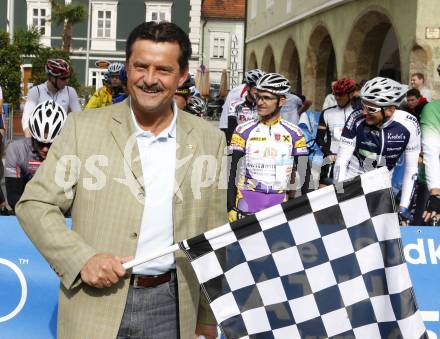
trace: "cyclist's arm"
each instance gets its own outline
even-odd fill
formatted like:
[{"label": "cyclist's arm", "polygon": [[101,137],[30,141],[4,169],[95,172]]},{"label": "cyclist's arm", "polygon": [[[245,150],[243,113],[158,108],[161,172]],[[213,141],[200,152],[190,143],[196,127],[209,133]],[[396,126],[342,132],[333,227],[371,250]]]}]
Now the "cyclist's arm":
[{"label": "cyclist's arm", "polygon": [[238,124],[237,122],[237,118],[234,116],[228,116],[228,126],[226,130],[226,136],[227,144],[229,145],[231,141],[232,136]]},{"label": "cyclist's arm", "polygon": [[18,145],[15,141],[8,146],[6,150],[5,161],[5,176],[6,194],[8,203],[14,211],[16,204],[20,198],[23,193],[26,182],[22,175],[22,169],[20,165],[23,161],[19,157],[20,151],[17,146]]},{"label": "cyclist's arm", "polygon": [[402,192],[401,197],[400,206],[404,208],[408,208],[411,200],[418,172],[418,161],[421,149],[420,144],[420,128],[417,122],[414,122],[409,125],[410,130],[410,138],[405,150],[405,167],[402,186]]},{"label": "cyclist's arm", "polygon": [[11,210],[15,210],[15,206],[24,192],[25,186],[26,184],[23,178],[17,178],[5,177],[6,196],[9,206],[13,209]]},{"label": "cyclist's arm", "polygon": [[425,166],[426,177],[427,181],[428,189],[432,191],[434,189],[440,190],[440,136],[439,132],[435,130],[432,125],[424,124],[423,120],[424,116],[422,114],[422,132],[423,154],[423,159]]},{"label": "cyclist's arm", "polygon": [[78,112],[83,111],[79,102],[78,95],[75,89],[71,87],[68,88],[69,92],[69,104],[70,112]]},{"label": "cyclist's arm", "polygon": [[26,102],[23,110],[22,121],[22,125],[23,131],[24,131],[29,129],[29,119],[34,109],[38,104],[39,98],[39,94],[37,86],[35,86],[29,90]]},{"label": "cyclist's arm", "polygon": [[226,131],[228,126],[229,106],[230,108],[231,100],[231,96],[232,98],[231,91],[226,98],[226,99],[223,106],[222,107],[222,112],[220,118],[219,124],[219,128],[224,131]]},{"label": "cyclist's arm", "polygon": [[[318,145],[322,151],[325,157],[331,154],[330,148],[331,142],[331,138],[330,131],[328,127],[324,117],[325,113],[325,111],[321,113],[319,121],[317,133],[316,137],[316,141]],[[326,141],[325,139],[326,136]]]},{"label": "cyclist's arm", "polygon": [[237,189],[236,182],[238,165],[240,160],[245,154],[245,141],[238,133],[234,133],[232,137],[231,143],[230,147],[232,151],[232,157],[229,176],[228,183],[227,203],[227,207],[228,211],[232,210],[235,206],[235,204],[237,193]]}]

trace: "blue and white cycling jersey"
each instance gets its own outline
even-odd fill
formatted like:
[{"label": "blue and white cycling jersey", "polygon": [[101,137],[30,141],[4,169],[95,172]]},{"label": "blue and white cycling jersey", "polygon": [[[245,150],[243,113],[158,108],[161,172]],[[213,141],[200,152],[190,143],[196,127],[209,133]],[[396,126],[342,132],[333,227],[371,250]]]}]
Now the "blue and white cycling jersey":
[{"label": "blue and white cycling jersey", "polygon": [[406,161],[405,172],[403,180],[401,201],[400,205],[407,208],[410,202],[414,184],[417,177],[418,169],[418,159],[421,149],[420,132],[420,128],[416,118],[412,115],[404,111],[396,110],[391,118],[379,127],[367,125],[362,111],[357,111],[353,113],[347,121],[343,130],[337,155],[337,158],[334,171],[336,180],[341,181],[361,174],[378,167],[386,166],[390,171],[394,168],[400,156],[404,153]]}]

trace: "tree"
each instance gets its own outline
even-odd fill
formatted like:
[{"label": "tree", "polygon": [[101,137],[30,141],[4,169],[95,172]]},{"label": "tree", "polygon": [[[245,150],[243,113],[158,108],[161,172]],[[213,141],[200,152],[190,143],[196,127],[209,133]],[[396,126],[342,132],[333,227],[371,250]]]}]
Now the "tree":
[{"label": "tree", "polygon": [[19,107],[20,89],[21,69],[20,71],[21,60],[20,53],[14,45],[10,44],[9,35],[6,31],[0,30],[0,60],[3,60],[0,64],[0,86],[3,88],[4,102],[12,103],[15,107]]},{"label": "tree", "polygon": [[41,47],[40,40],[41,34],[38,29],[39,28],[33,27],[28,29],[20,27],[15,31],[14,38],[14,44],[17,48],[20,54],[26,56],[37,55]]},{"label": "tree", "polygon": [[56,0],[51,0],[52,10],[52,15],[51,20],[55,25],[59,25],[63,24],[63,51],[68,53],[70,52],[72,37],[73,25],[85,21],[87,14],[86,8],[82,4],[78,4],[73,2],[67,5],[59,2]]}]

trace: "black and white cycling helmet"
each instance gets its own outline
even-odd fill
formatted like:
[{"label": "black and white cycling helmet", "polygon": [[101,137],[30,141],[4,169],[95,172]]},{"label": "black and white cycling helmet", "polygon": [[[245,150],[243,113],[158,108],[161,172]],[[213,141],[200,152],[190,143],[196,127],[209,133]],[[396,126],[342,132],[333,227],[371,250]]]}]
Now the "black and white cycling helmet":
[{"label": "black and white cycling helmet", "polygon": [[36,106],[31,115],[29,121],[29,127],[32,137],[38,141],[42,143],[52,143],[57,135],[59,134],[66,120],[66,114],[62,106],[61,106],[52,100],[48,100],[43,102]]},{"label": "black and white cycling helmet", "polygon": [[207,110],[207,106],[205,102],[202,98],[193,96],[189,98],[186,107],[186,111],[190,113],[198,116],[202,116],[206,114]]},{"label": "black and white cycling helmet", "polygon": [[110,64],[108,68],[108,72],[112,74],[117,73],[119,76],[119,72],[121,71],[121,69],[125,68],[125,65],[123,63],[119,62],[114,62]]},{"label": "black and white cycling helmet", "polygon": [[256,85],[256,89],[260,91],[264,91],[269,92],[276,95],[282,95],[284,96],[290,93],[291,86],[289,82],[283,75],[276,73],[267,73],[262,76],[259,80]]},{"label": "black and white cycling helmet", "polygon": [[366,82],[361,89],[361,99],[367,101],[376,105],[380,107],[393,106],[399,106],[406,94],[408,90],[408,86],[388,78],[376,77]]},{"label": "black and white cycling helmet", "polygon": [[247,85],[252,87],[256,86],[257,81],[265,74],[265,72],[259,69],[253,69],[245,72],[244,77],[244,81]]}]

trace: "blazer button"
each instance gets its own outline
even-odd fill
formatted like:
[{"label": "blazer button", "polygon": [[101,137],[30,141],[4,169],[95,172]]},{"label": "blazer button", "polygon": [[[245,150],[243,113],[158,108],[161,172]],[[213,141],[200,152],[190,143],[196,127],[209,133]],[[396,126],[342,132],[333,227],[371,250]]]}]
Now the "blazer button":
[{"label": "blazer button", "polygon": [[135,239],[137,239],[138,235],[136,232],[134,232],[130,234],[130,238]]},{"label": "blazer button", "polygon": [[140,200],[144,200],[145,196],[146,195],[142,192],[139,192],[137,196],[138,199]]}]

